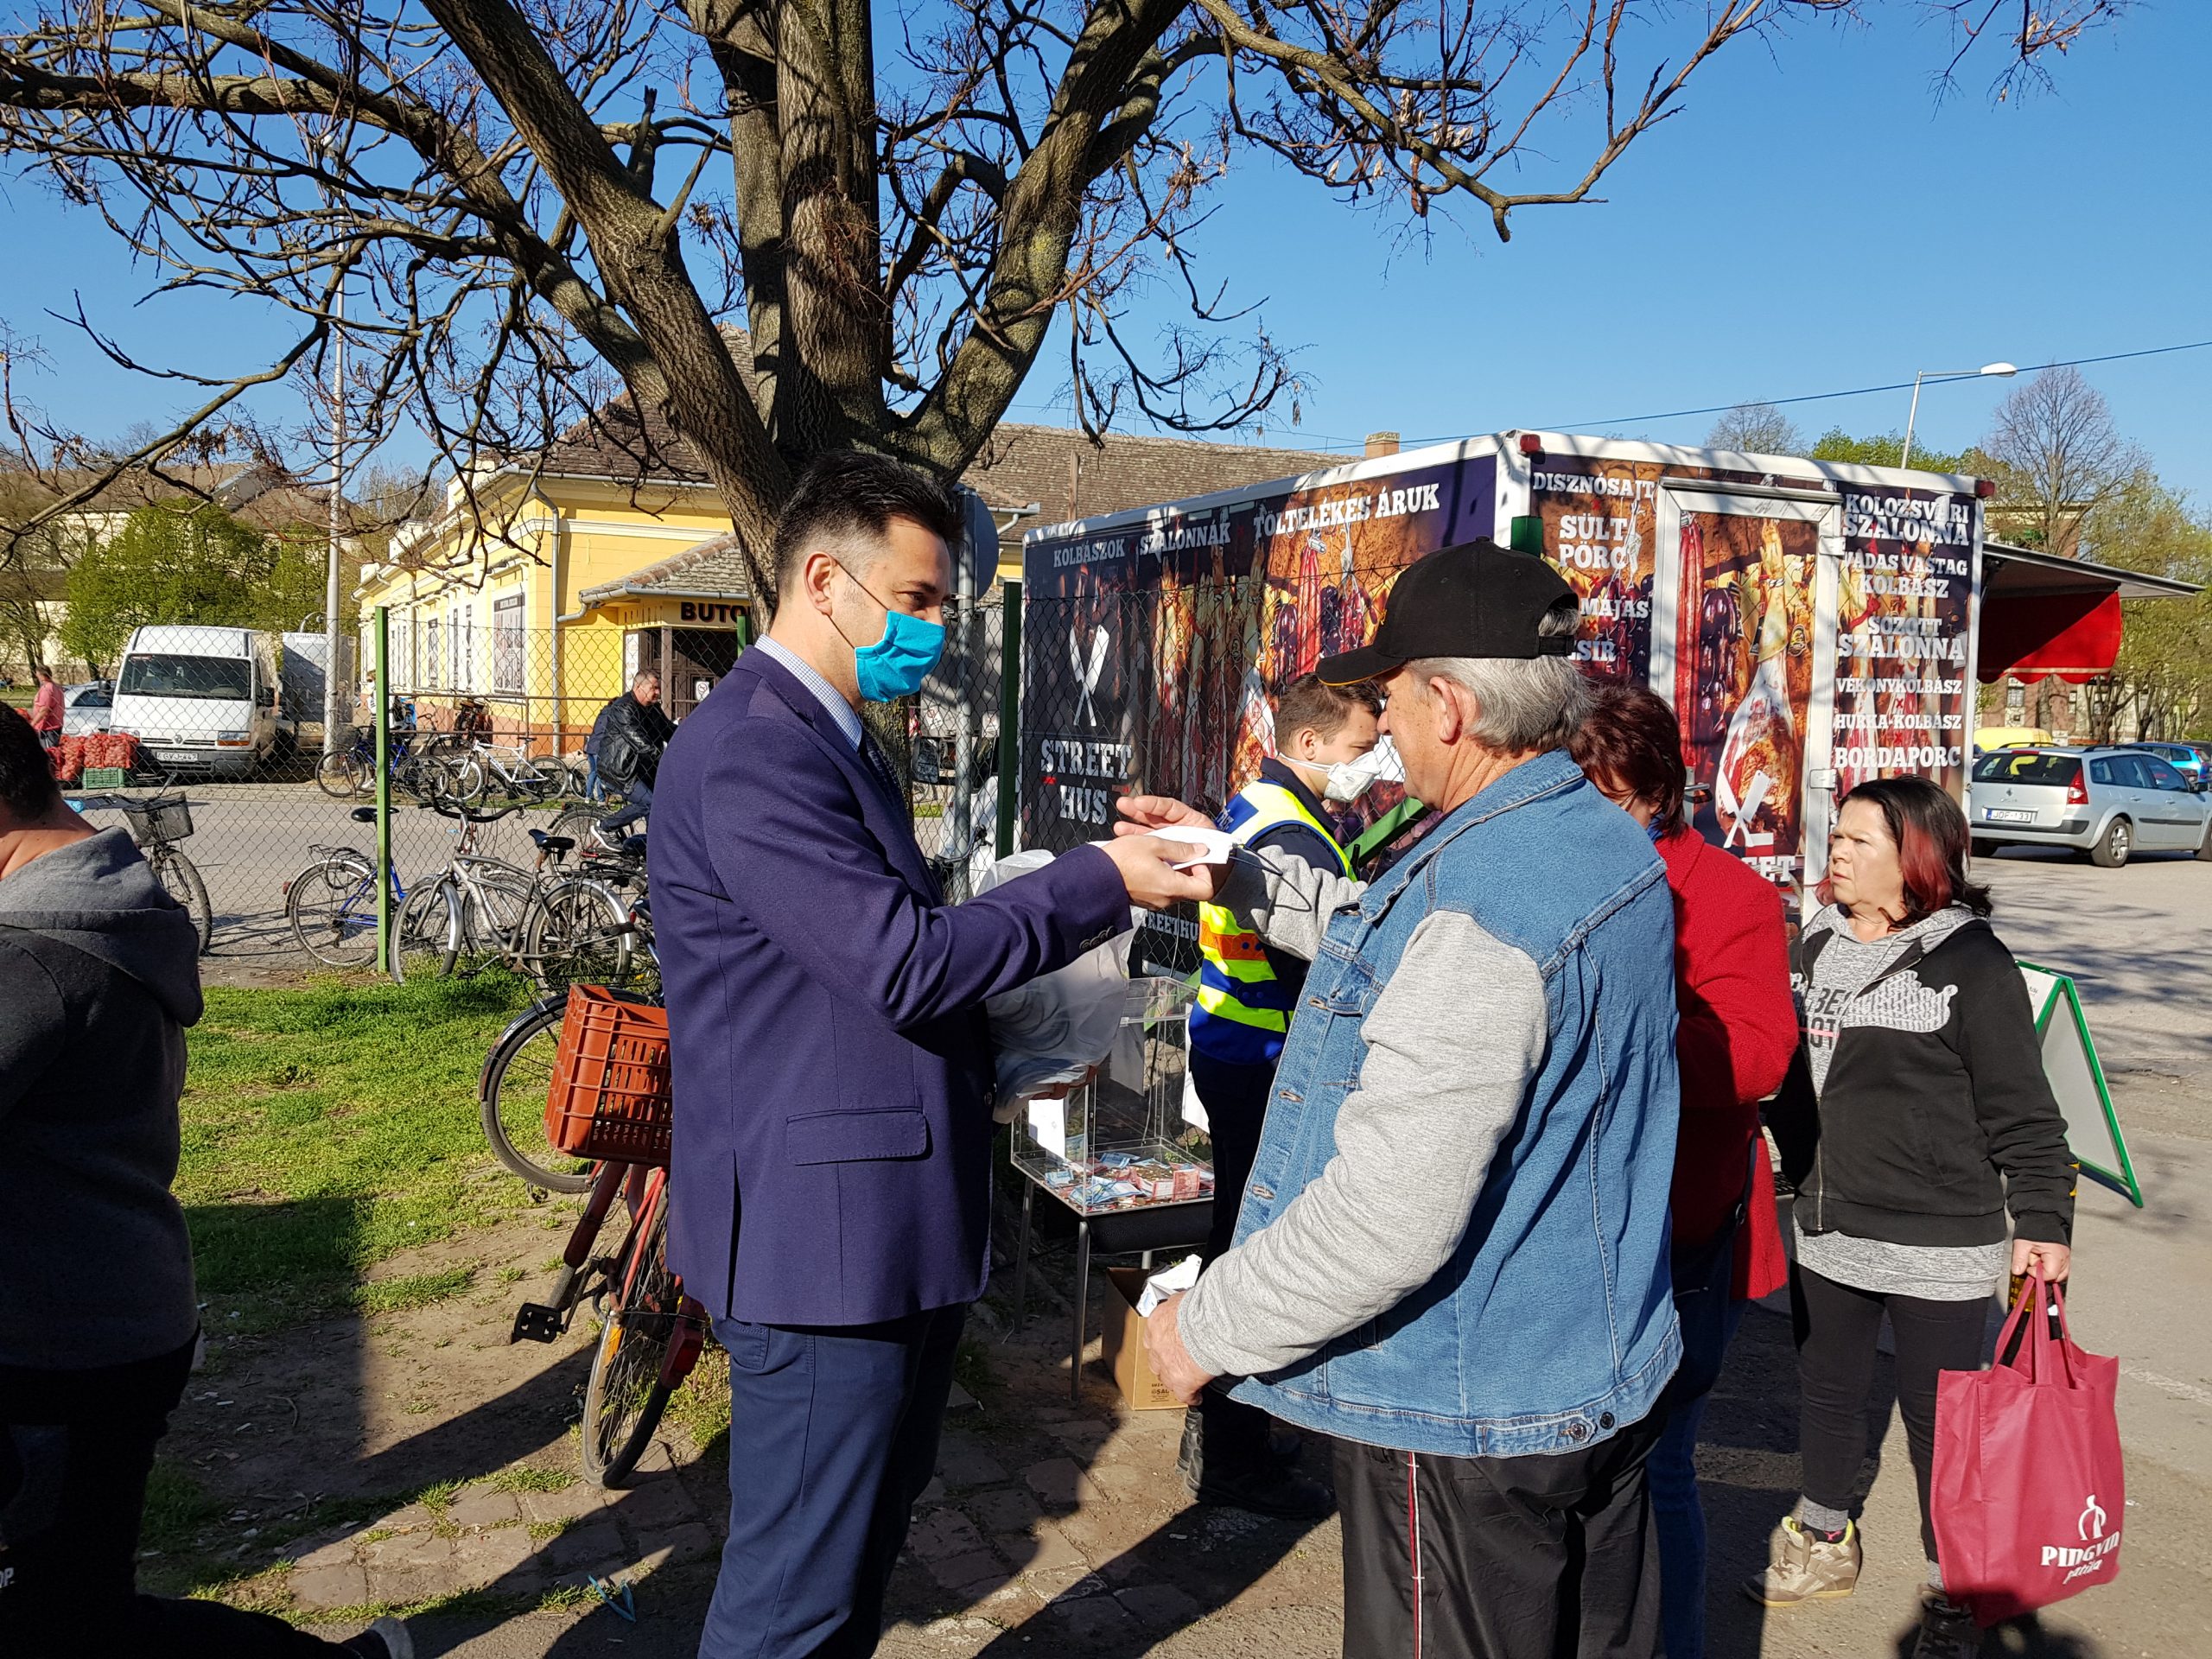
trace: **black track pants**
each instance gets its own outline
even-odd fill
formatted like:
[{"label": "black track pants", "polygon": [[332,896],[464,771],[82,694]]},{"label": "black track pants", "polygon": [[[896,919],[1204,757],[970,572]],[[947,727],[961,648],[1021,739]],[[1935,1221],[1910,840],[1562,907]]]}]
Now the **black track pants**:
[{"label": "black track pants", "polygon": [[1335,1475],[1344,1538],[1344,1659],[1651,1659],[1659,1639],[1661,1575],[1643,1465],[1660,1427],[1656,1414],[1585,1450],[1557,1454],[1461,1459],[1337,1442]]}]

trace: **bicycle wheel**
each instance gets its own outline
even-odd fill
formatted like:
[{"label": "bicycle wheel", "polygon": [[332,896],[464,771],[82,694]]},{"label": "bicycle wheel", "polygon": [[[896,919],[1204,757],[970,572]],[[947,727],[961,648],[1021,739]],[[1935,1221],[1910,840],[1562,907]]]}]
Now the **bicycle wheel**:
[{"label": "bicycle wheel", "polygon": [[461,964],[473,970],[490,959],[504,958],[520,965],[526,924],[536,902],[537,887],[524,873],[505,867],[488,868],[475,867],[472,884],[465,892],[461,918]]},{"label": "bicycle wheel", "polygon": [[482,805],[492,795],[493,779],[491,771],[479,757],[472,754],[462,754],[451,757],[445,762],[448,777],[447,800],[453,804],[472,808]]},{"label": "bicycle wheel", "polygon": [[355,753],[342,750],[325,753],[318,763],[316,777],[318,784],[324,792],[337,799],[349,799],[362,792],[366,782],[366,769]]},{"label": "bicycle wheel", "polygon": [[658,1192],[638,1222],[608,1301],[586,1390],[582,1428],[583,1467],[588,1478],[603,1488],[618,1487],[627,1478],[649,1445],[674,1389],[661,1381],[662,1364],[677,1334],[681,1301],[680,1285],[666,1264],[664,1201]]},{"label": "bicycle wheel", "polygon": [[212,944],[213,917],[211,903],[203,880],[195,866],[184,854],[172,847],[162,846],[152,849],[149,861],[164,889],[188,912],[197,934],[200,954],[206,954]]},{"label": "bicycle wheel", "polygon": [[461,943],[461,918],[451,885],[443,878],[429,882],[408,895],[395,925],[395,942],[391,972],[395,982],[404,984],[410,979],[448,977],[454,972]]},{"label": "bicycle wheel", "polygon": [[548,993],[564,993],[570,983],[582,982],[620,988],[630,980],[631,926],[622,904],[611,888],[595,880],[574,876],[555,882],[531,907],[521,946],[523,966]]},{"label": "bicycle wheel", "polygon": [[286,911],[296,941],[302,950],[323,963],[338,968],[360,968],[374,965],[377,939],[377,893],[374,866],[365,856],[330,856],[307,867],[288,884]]},{"label": "bicycle wheel", "polygon": [[576,1193],[590,1189],[593,1164],[555,1151],[545,1137],[543,1122],[566,1004],[565,996],[539,1001],[509,1026],[488,1056],[479,1084],[482,1126],[493,1153],[502,1165],[530,1184],[550,1192]]},{"label": "bicycle wheel", "polygon": [[581,849],[590,849],[595,845],[589,835],[601,819],[615,809],[588,804],[564,808],[554,817],[548,834],[570,839]]},{"label": "bicycle wheel", "polygon": [[435,783],[442,772],[436,763],[418,753],[412,753],[397,758],[392,764],[392,779],[395,788],[417,804],[429,804],[439,798]]}]

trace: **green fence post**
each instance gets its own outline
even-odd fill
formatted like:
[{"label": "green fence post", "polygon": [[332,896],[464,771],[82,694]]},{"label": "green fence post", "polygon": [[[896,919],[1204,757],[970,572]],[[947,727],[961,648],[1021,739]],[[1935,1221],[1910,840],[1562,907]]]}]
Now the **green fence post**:
[{"label": "green fence post", "polygon": [[1002,615],[997,772],[998,796],[995,818],[995,855],[1002,859],[1013,853],[1018,808],[1018,769],[1020,754],[1019,725],[1021,664],[1020,636],[1021,584],[1017,579],[1002,582]]},{"label": "green fence post", "polygon": [[381,605],[375,610],[373,632],[374,690],[372,721],[375,737],[376,868],[378,968],[389,973],[392,959],[391,869],[391,713],[392,693],[390,682],[389,610]]},{"label": "green fence post", "polygon": [[1428,810],[1421,803],[1408,798],[1385,813],[1358,837],[1349,850],[1355,868],[1363,868],[1382,849]]}]

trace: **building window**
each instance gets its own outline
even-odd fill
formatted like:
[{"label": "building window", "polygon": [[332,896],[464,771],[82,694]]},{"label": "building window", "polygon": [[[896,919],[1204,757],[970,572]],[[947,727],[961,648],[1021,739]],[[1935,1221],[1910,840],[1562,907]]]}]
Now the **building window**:
[{"label": "building window", "polygon": [[518,594],[495,601],[493,609],[493,690],[497,693],[520,694],[524,690],[524,641],[523,619],[524,595]]},{"label": "building window", "polygon": [[441,685],[442,650],[442,645],[441,620],[433,615],[423,624],[423,651],[422,683],[427,688],[436,689]]},{"label": "building window", "polygon": [[451,686],[458,692],[474,690],[473,649],[473,607],[461,607],[451,615],[448,632],[451,643],[452,662]]}]

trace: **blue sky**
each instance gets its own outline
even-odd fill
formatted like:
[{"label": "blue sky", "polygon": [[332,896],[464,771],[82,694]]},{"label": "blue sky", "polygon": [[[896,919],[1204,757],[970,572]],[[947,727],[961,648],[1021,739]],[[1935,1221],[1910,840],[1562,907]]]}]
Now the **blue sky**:
[{"label": "blue sky", "polygon": [[[2212,337],[2212,122],[2204,119],[2212,7],[2183,0],[2142,7],[2057,64],[2057,89],[1996,106],[1983,92],[1994,60],[1969,61],[1960,92],[1938,105],[1929,77],[1947,54],[1945,35],[1892,0],[1872,29],[1805,27],[1772,54],[1738,43],[1694,79],[1684,112],[1643,141],[1606,181],[1607,204],[1522,212],[1506,246],[1479,225],[1443,227],[1429,248],[1392,248],[1388,221],[1338,207],[1254,158],[1240,164],[1198,244],[1202,258],[1260,314],[1313,384],[1299,429],[1272,419],[1269,441],[1342,440],[1389,427],[1412,439],[1525,425],[1698,442],[1713,417],[1636,421],[1652,411],[1879,384],[2003,358],[2024,365]],[[133,309],[139,286],[98,225],[16,181],[0,193],[0,318],[41,338],[55,369],[22,388],[69,424],[105,435],[184,401],[174,389],[131,381],[40,312],[71,309],[73,290],[129,344],[213,369],[236,363],[268,329],[245,302],[171,301]],[[2212,350],[2086,367],[2122,427],[2201,507],[2212,499]],[[1954,450],[1980,437],[2007,382],[1939,386],[1923,397],[1918,441]],[[1900,429],[1904,392],[1793,408],[1805,430]],[[1058,371],[1049,351],[1013,418],[1050,419]]]}]

